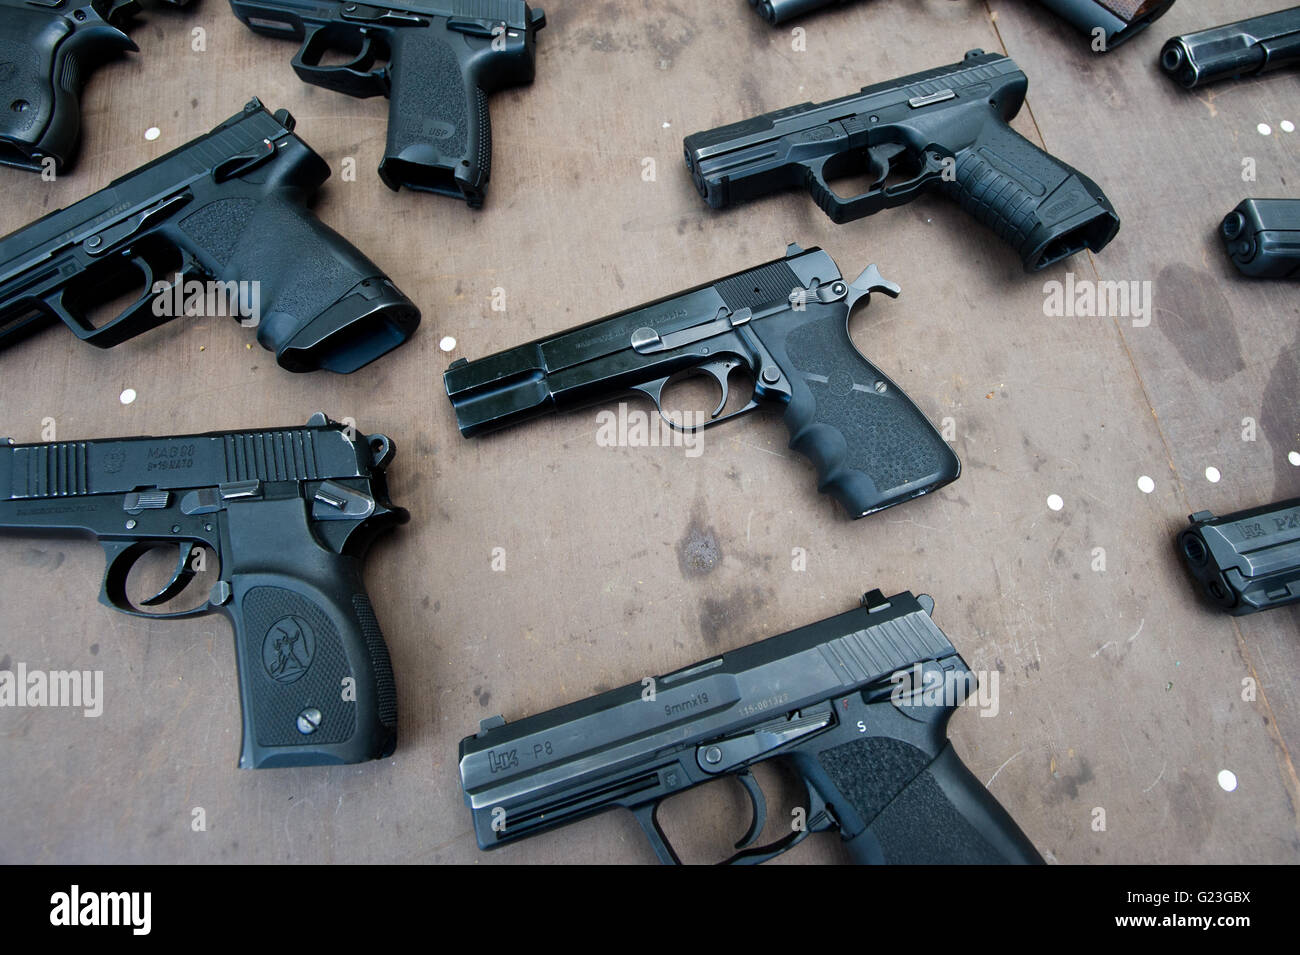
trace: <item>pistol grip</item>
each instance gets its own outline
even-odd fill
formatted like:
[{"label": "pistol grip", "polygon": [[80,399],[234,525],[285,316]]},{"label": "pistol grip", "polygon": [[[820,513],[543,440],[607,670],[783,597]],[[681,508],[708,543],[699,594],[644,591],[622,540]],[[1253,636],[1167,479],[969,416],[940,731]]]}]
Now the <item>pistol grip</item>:
[{"label": "pistol grip", "polygon": [[999,120],[988,121],[973,144],[955,153],[955,177],[940,179],[942,189],[972,216],[1013,247],[1022,260],[1026,272],[1035,272],[1086,248],[1097,253],[1118,233],[1119,219],[1101,188],[1086,176],[1037,147]]},{"label": "pistol grip", "polygon": [[402,187],[465,199],[471,208],[482,207],[491,167],[491,131],[487,97],[475,74],[476,54],[464,36],[446,31],[397,29],[392,35],[389,69],[391,103],[387,147],[378,171],[383,182],[395,191]]},{"label": "pistol grip", "polygon": [[[240,235],[240,242],[219,267],[220,280],[245,280],[258,297],[251,319],[257,326],[258,342],[275,353],[279,365],[295,373],[323,369],[339,373],[353,372],[406,341],[419,324],[419,311],[372,261],[288,194],[278,193],[262,199],[244,198],[219,199],[191,214],[193,221],[204,224],[186,239],[201,246],[211,236]],[[207,249],[208,259],[217,254]]]},{"label": "pistol grip", "polygon": [[857,351],[850,338],[842,311],[810,307],[803,313],[791,311],[788,318],[759,324],[755,330],[789,380],[792,394],[783,418],[790,434],[789,447],[811,460],[817,469],[819,490],[835,497],[855,519],[936,489],[956,479],[961,472],[959,459],[909,397]]},{"label": "pistol grip", "polygon": [[390,756],[396,746],[396,690],[388,651],[361,579],[358,559],[331,554],[312,560],[313,579],[309,582],[298,573],[263,571],[233,575],[231,600],[222,608],[235,628],[243,733],[240,768],[252,768],[353,763]]},{"label": "pistol grip", "polygon": [[101,61],[120,52],[135,50],[135,44],[121,31],[103,22],[91,22],[74,30],[62,16],[12,8],[4,14],[9,20],[0,36],[0,61],[9,67],[0,71],[0,163],[41,172],[44,159],[53,158],[56,172],[70,166],[80,138],[80,99],[88,73]]},{"label": "pistol grip", "polygon": [[[963,764],[950,743],[945,743],[938,756],[881,807],[864,830],[846,841],[850,855],[858,864],[1043,864],[1042,857],[1007,812]],[[856,791],[848,797],[858,810],[863,795]],[[853,769],[868,765],[859,761]]]}]

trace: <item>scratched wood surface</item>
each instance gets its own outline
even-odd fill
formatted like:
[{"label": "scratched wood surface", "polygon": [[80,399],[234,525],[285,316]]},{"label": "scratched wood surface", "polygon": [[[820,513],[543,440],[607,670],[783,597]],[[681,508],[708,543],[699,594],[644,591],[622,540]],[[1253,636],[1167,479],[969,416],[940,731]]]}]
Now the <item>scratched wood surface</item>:
[{"label": "scratched wood surface", "polygon": [[[103,670],[104,713],[0,708],[0,862],[646,862],[654,858],[631,817],[612,813],[489,855],[477,851],[456,774],[456,742],[496,712],[515,719],[843,611],[868,587],[934,594],[937,620],[972,666],[999,679],[997,716],[962,709],[951,722],[956,749],[1049,860],[1064,862],[1295,862],[1300,854],[1293,750],[1300,741],[1298,613],[1290,609],[1234,622],[1199,603],[1173,553],[1172,535],[1192,509],[1230,510],[1300,493],[1297,423],[1300,354],[1293,286],[1238,279],[1213,238],[1217,220],[1243,197],[1294,193],[1294,78],[1284,75],[1187,95],[1158,74],[1154,57],[1166,36],[1270,10],[1275,1],[1180,3],[1155,27],[1108,57],[1024,0],[869,2],[805,20],[807,51],[757,19],[744,3],[548,3],[534,86],[493,96],[494,169],[486,209],[384,188],[373,172],[383,149],[387,106],[301,85],[289,67],[292,45],[250,35],[218,0],[204,0],[193,14],[153,13],[134,33],[142,53],[96,72],[86,92],[81,163],[58,182],[0,169],[0,231],[15,229],[224,121],[252,95],[295,113],[299,132],[334,168],[316,211],[367,253],[423,308],[424,324],[409,344],[353,377],[288,375],[232,321],[187,320],[103,353],[54,328],[0,355],[0,433],[35,442],[49,417],[62,439],[297,424],[318,408],[394,438],[391,494],[414,518],[374,547],[365,576],[396,666],[401,709],[399,747],[391,760],[343,768],[237,772],[238,706],[231,632],[220,618],[161,623],[120,616],[95,602],[103,556],[93,543],[6,539],[0,547],[0,667]],[[872,261],[905,291],[855,317],[854,340],[936,420],[951,417],[964,476],[938,494],[856,523],[815,493],[813,468],[789,451],[779,415],[758,415],[707,434],[702,449],[599,447],[594,408],[471,442],[459,437],[439,376],[454,357],[476,357],[769,260],[790,241],[824,246],[850,276]],[[1111,247],[1029,278],[1012,252],[938,196],[837,228],[803,195],[780,196],[719,214],[705,208],[680,167],[683,134],[956,60],[971,47],[1009,52],[1031,78],[1028,104],[1012,125],[1103,185],[1125,223]],[[718,858],[749,821],[743,795],[718,785],[667,803],[665,823],[688,859]],[[1152,282],[1152,319],[1046,317],[1043,283],[1075,278]],[[840,848],[827,836],[798,846],[788,862],[839,861]],[[1242,158],[1255,159],[1258,182],[1241,181]],[[1243,418],[1258,422],[1256,441],[1242,441]],[[1240,781],[1232,793],[1216,781],[1226,768]]]}]

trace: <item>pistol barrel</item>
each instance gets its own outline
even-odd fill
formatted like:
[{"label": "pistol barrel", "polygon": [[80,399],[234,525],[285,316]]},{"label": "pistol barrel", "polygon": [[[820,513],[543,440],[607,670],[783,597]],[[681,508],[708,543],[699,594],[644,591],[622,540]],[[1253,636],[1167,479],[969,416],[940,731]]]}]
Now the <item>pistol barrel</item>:
[{"label": "pistol barrel", "polygon": [[1172,38],[1162,48],[1160,63],[1162,69],[1188,90],[1223,79],[1260,74],[1300,62],[1300,6]]}]

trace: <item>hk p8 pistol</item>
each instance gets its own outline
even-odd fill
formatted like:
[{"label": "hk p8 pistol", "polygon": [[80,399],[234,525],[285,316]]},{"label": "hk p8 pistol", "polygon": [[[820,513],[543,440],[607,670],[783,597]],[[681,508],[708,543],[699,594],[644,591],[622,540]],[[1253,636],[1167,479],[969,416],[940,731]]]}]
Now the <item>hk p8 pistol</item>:
[{"label": "hk p8 pistol", "polygon": [[[136,0],[0,0],[0,164],[40,171],[52,159],[55,172],[69,168],[80,138],[80,99],[86,81],[96,66],[125,52],[136,51],[138,47],[122,29],[140,9]],[[170,7],[186,7],[192,0],[159,0]]]},{"label": "hk p8 pistol", "polygon": [[[856,863],[1042,863],[1040,855],[1009,815],[961,761],[946,736],[950,715],[975,690],[975,677],[932,618],[933,599],[904,592],[887,599],[872,590],[859,608],[690,666],[509,724],[499,716],[482,722],[479,734],[461,740],[459,752],[460,778],[480,848],[492,849],[617,807],[633,811],[662,863],[680,861],[656,817],[661,802],[696,786],[729,777],[743,784],[752,802],[754,818],[727,863],[752,864],[776,857],[814,832],[837,831]],[[766,845],[755,846],[764,828],[765,798],[750,769],[767,759],[785,762],[803,784],[803,822]]]},{"label": "hk p8 pistol", "polygon": [[[939,488],[957,478],[961,467],[955,454],[908,396],[856,350],[846,327],[852,310],[877,291],[896,297],[900,290],[872,265],[850,284],[826,251],[790,246],[782,259],[472,362],[458,358],[443,378],[461,433],[469,438],[548,413],[587,406],[630,391],[653,400],[666,424],[679,431],[701,430],[765,406],[782,407],[791,447],[816,465],[819,490],[830,494],[857,518]],[[695,428],[664,412],[662,393],[672,381],[690,374],[706,374],[721,388],[721,398],[711,417]],[[754,393],[746,405],[724,416],[731,373],[743,368],[754,381]]]},{"label": "hk p8 pistol", "polygon": [[[362,559],[374,537],[409,517],[388,500],[385,469],[395,450],[385,435],[359,435],[317,413],[304,427],[24,445],[0,444],[0,534],[28,536],[90,536],[102,542],[108,561],[99,601],[126,614],[164,619],[220,612],[233,622],[243,727],[240,768],[352,763],[389,756],[396,744],[397,695],[388,651],[362,580]],[[172,579],[155,594],[137,602],[128,590],[128,574],[146,551],[169,546],[179,551]],[[192,582],[209,554],[219,562],[219,575],[206,602],[191,609],[150,613],[148,609],[172,601]]]},{"label": "hk p8 pistol", "polygon": [[[1024,139],[1008,125],[1024,101],[1028,79],[1009,57],[972,49],[962,62],[863,88],[861,92],[820,104],[806,103],[685,137],[685,163],[701,196],[716,210],[787,188],[806,188],[821,209],[837,224],[909,202],[928,189],[938,189],[1016,250],[1027,272],[1038,271],[1086,248],[1099,252],[1119,230],[1119,220],[1106,196],[1093,180]],[[874,181],[866,192],[848,199],[835,193],[831,181],[867,170]],[[886,182],[892,172],[903,176],[901,182]]]},{"label": "hk p8 pistol", "polygon": [[[0,349],[60,319],[83,341],[108,348],[200,307],[256,327],[258,340],[287,370],[352,372],[403,343],[419,324],[419,311],[366,256],[315,217],[306,203],[330,174],[328,164],[294,133],[294,118],[284,109],[272,115],[255,98],[238,114],[211,131],[123,177],[91,196],[0,239]],[[100,323],[93,310],[137,289],[143,289],[117,316]]]},{"label": "hk p8 pistol", "polygon": [[1177,534],[1177,546],[1188,569],[1210,601],[1231,615],[1238,616],[1300,602],[1300,497],[1216,517],[1206,510],[1189,516],[1190,525]]},{"label": "hk p8 pistol", "polygon": [[[378,171],[382,181],[394,191],[401,187],[464,198],[471,208],[482,207],[490,174],[492,147],[487,94],[507,88],[530,83],[534,80],[536,33],[546,25],[545,13],[519,0],[400,0],[370,4],[325,0],[230,0],[235,15],[257,33],[298,40],[303,44],[291,64],[301,80],[356,97],[386,96],[391,100],[387,147]],[[339,64],[324,62],[330,52],[351,58]]]}]

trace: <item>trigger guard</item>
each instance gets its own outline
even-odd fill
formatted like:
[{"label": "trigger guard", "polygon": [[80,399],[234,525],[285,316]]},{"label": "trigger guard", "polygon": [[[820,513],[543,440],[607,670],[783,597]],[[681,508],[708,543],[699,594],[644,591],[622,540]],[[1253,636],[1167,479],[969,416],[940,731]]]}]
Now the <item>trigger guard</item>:
[{"label": "trigger guard", "polygon": [[[738,851],[718,865],[747,865],[760,864],[782,854],[800,843],[812,833],[828,831],[837,827],[838,823],[833,813],[818,791],[805,780],[801,780],[807,797],[807,810],[804,826],[771,843],[761,846],[746,848],[744,842],[736,844]],[[747,771],[738,775],[749,775]]]},{"label": "trigger guard", "polygon": [[323,55],[333,48],[326,30],[322,28],[308,33],[291,65],[300,78],[307,82],[360,98],[389,94],[388,68],[372,69],[375,58],[373,38],[368,34],[363,34],[361,47],[355,57],[347,63],[325,66],[319,65]]},{"label": "trigger guard", "polygon": [[[152,619],[167,619],[199,616],[210,611],[201,605],[192,609],[159,613],[152,613],[141,610],[131,601],[127,593],[126,585],[131,569],[144,554],[156,547],[179,543],[173,540],[156,540],[116,541],[101,541],[107,556],[107,565],[99,599],[101,603],[127,614]],[[189,582],[187,578],[185,583],[166,599],[181,592]],[[166,593],[173,583],[170,583],[151,600]],[[194,543],[188,541],[191,552]]]}]

